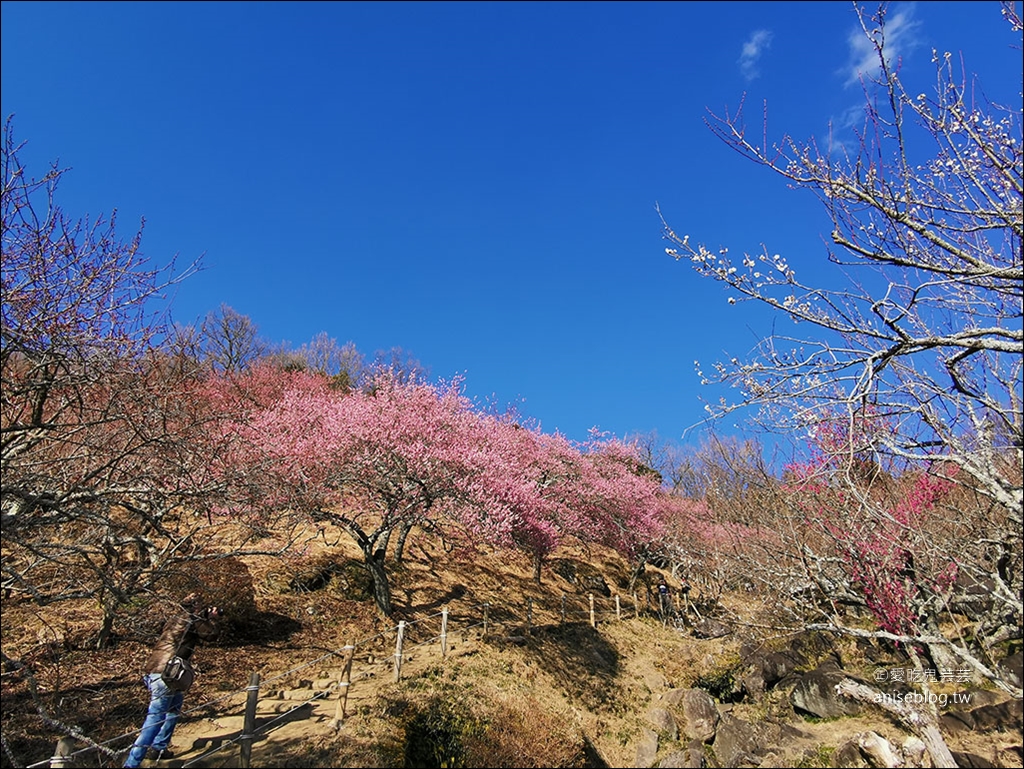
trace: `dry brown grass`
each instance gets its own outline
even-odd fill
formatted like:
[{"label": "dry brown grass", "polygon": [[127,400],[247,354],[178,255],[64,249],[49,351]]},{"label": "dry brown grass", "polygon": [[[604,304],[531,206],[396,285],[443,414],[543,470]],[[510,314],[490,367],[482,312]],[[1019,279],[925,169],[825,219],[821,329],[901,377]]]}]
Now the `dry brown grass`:
[{"label": "dry brown grass", "polygon": [[[342,538],[331,548],[322,542],[290,562],[264,557],[245,560],[244,574],[233,564],[203,574],[211,599],[240,608],[255,595],[250,615],[239,615],[220,644],[201,648],[196,656],[203,672],[186,701],[186,709],[244,688],[250,672],[258,669],[266,680],[350,642],[378,637],[361,649],[348,718],[338,733],[328,728],[334,705],[300,713],[253,745],[253,766],[337,766],[392,767],[408,765],[491,766],[632,766],[647,711],[668,691],[730,672],[737,664],[741,642],[753,639],[753,629],[725,639],[699,640],[665,627],[652,615],[631,619],[633,599],[622,592],[630,569],[620,557],[602,548],[566,548],[555,555],[564,561],[559,569],[544,568],[542,585],[534,583],[529,559],[500,552],[477,552],[472,558],[445,552],[437,542],[421,535],[410,542],[405,563],[391,567],[397,618],[415,623],[409,637],[415,644],[438,632],[440,607],[450,607],[451,657],[443,663],[435,645],[413,650],[406,677],[395,685],[388,664],[393,642],[392,622],[380,619],[351,565],[359,553]],[[112,649],[94,652],[85,646],[99,619],[94,607],[65,605],[45,608],[5,600],[3,615],[4,649],[32,666],[40,700],[54,718],[75,724],[99,741],[137,730],[145,712],[146,696],[137,679],[154,631],[146,609],[124,618]],[[27,677],[15,671],[3,676],[3,734],[8,746],[22,765],[51,755],[58,732],[40,719],[29,694]],[[187,715],[175,735],[175,747],[198,746],[232,730],[243,700]],[[837,745],[850,723],[800,725],[808,734],[800,748],[812,752]],[[615,620],[612,600],[598,593],[598,629],[588,625],[588,595],[600,582],[622,595],[623,621]],[[752,720],[791,717],[782,698],[753,707],[741,706],[737,712]],[[765,611],[742,596],[729,596],[727,616],[754,621]],[[482,602],[490,602],[490,636],[484,640],[466,626],[480,621]],[[292,686],[337,664],[330,660],[272,686]],[[894,732],[886,718],[857,720],[857,729],[868,723]],[[229,758],[210,759],[204,766],[233,766],[237,750]],[[991,739],[974,750],[986,756],[998,747]],[[532,600],[533,626],[526,632],[528,601]],[[562,623],[562,595],[569,615]]]}]

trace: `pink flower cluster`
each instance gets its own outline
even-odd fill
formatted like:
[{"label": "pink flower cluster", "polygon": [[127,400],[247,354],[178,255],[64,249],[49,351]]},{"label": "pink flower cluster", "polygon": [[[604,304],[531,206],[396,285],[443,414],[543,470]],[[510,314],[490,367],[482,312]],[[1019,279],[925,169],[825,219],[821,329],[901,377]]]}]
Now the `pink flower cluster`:
[{"label": "pink flower cluster", "polygon": [[881,627],[892,633],[909,633],[919,620],[915,608],[924,591],[946,590],[957,575],[955,561],[929,575],[924,563],[915,563],[915,551],[921,543],[921,531],[953,486],[952,480],[927,473],[908,472],[895,479],[875,471],[867,479],[849,471],[859,462],[873,468],[870,462],[862,458],[874,432],[885,429],[885,420],[869,412],[856,417],[825,421],[818,425],[811,440],[809,461],[787,465],[788,488],[799,507],[804,511],[807,524],[825,533],[835,545],[850,583],[857,588]]},{"label": "pink flower cluster", "polygon": [[512,415],[494,415],[477,408],[462,392],[459,380],[443,385],[398,381],[385,375],[365,391],[340,392],[322,377],[261,367],[243,380],[216,382],[217,397],[231,404],[238,419],[226,423],[234,446],[224,473],[243,480],[254,503],[303,511],[331,510],[352,522],[372,519],[377,531],[424,522],[452,525],[476,539],[495,546],[519,547],[542,559],[568,535],[628,550],[657,531],[659,484],[641,472],[633,447],[613,439],[594,439],[581,445],[524,425]]}]

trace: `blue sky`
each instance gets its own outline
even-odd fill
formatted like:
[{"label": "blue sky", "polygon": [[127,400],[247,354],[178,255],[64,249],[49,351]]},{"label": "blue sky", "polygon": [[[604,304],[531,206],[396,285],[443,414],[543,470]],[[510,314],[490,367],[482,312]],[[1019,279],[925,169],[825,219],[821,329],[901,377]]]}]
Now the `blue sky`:
[{"label": "blue sky", "polygon": [[[29,170],[41,174],[54,158],[70,168],[58,199],[72,215],[117,213],[125,238],[145,216],[144,252],[158,264],[177,254],[182,265],[204,254],[202,271],[181,284],[172,302],[175,321],[192,323],[223,302],[254,319],[265,338],[297,347],[322,331],[367,353],[400,345],[422,361],[436,378],[464,374],[469,395],[517,403],[545,429],[583,440],[592,425],[618,435],[651,430],[676,441],[703,418],[703,401],[724,394],[700,385],[693,364],[744,355],[770,328],[771,316],[751,305],[729,306],[726,292],[665,255],[656,203],[677,231],[734,253],[767,245],[803,273],[827,270],[821,238],[830,225],[817,202],[719,144],[702,122],[707,109],[735,108],[744,92],[755,123],[767,99],[770,134],[821,138],[858,104],[856,18],[846,2],[300,3],[2,3],[2,113],[11,115]],[[892,5],[890,34],[909,81],[934,85],[930,50],[961,52],[992,95],[1019,100],[1018,64],[996,2],[929,2]]]}]

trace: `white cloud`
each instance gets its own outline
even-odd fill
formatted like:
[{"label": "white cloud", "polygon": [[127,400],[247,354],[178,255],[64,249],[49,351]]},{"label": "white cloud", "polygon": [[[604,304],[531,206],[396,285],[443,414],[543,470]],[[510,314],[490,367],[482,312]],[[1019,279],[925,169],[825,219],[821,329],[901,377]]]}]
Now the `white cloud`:
[{"label": "white cloud", "polygon": [[757,65],[764,52],[770,47],[774,34],[769,30],[762,29],[754,31],[748,41],[743,44],[741,56],[738,61],[741,73],[745,79],[749,81],[754,79],[760,75]]},{"label": "white cloud", "polygon": [[[894,7],[885,15],[884,34],[881,40],[883,54],[887,63],[893,62],[919,45],[920,41],[917,35],[921,23],[913,18],[915,7],[913,3]],[[857,83],[862,76],[870,76],[876,74],[879,68],[879,58],[874,42],[866,36],[863,29],[858,25],[848,35],[850,55],[848,64],[841,70],[847,86]],[[865,16],[865,21],[869,26],[872,22],[869,16]],[[878,29],[871,30],[877,35]]]},{"label": "white cloud", "polygon": [[848,108],[830,120],[829,133],[821,142],[821,146],[827,146],[831,154],[857,155],[858,145],[857,133],[864,131],[865,108],[863,103],[858,103]]}]

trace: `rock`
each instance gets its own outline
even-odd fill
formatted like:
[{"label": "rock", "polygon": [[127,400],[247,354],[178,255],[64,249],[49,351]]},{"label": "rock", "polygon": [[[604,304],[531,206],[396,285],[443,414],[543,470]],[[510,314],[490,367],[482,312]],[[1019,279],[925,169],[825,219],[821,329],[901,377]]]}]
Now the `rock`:
[{"label": "rock", "polygon": [[650,710],[647,715],[648,722],[661,735],[665,736],[668,740],[673,741],[678,740],[678,727],[673,716],[667,709],[660,707],[655,707]]},{"label": "rock", "polygon": [[801,676],[790,695],[791,702],[795,710],[821,718],[834,718],[857,713],[861,710],[860,704],[839,696],[834,687],[846,676],[837,666],[829,662],[812,671]]},{"label": "rock", "polygon": [[715,739],[716,730],[721,720],[721,716],[713,699],[707,692],[699,689],[690,689],[684,691],[679,701],[684,719],[683,733],[689,740],[698,741],[702,743],[709,742]]},{"label": "rock", "polygon": [[668,706],[675,707],[679,705],[684,696],[691,689],[679,688],[669,689],[665,694],[661,696],[661,700]]},{"label": "rock", "polygon": [[641,734],[640,740],[637,746],[635,766],[639,769],[648,769],[653,766],[658,749],[658,734],[650,729],[644,728]]},{"label": "rock", "polygon": [[714,639],[723,637],[728,635],[732,632],[727,626],[717,620],[709,619],[705,619],[696,623],[693,627],[693,634],[696,638],[703,639]]},{"label": "rock", "polygon": [[1021,687],[1024,680],[1024,653],[1019,651],[996,664],[997,668],[1002,675],[1005,681],[1017,687]]},{"label": "rock", "polygon": [[705,745],[701,742],[697,740],[693,740],[688,745],[684,752],[688,763],[687,765],[696,769],[705,765]]},{"label": "rock", "polygon": [[1024,719],[1024,712],[1021,700],[1011,699],[1001,703],[976,707],[969,711],[970,715],[973,719],[975,729],[982,732],[1001,731],[1011,731],[1020,733]]},{"label": "rock", "polygon": [[808,740],[814,738],[812,733],[798,728],[790,724],[782,723],[778,725],[778,735],[776,739],[792,741],[795,740]]},{"label": "rock", "polygon": [[726,714],[722,717],[714,738],[714,753],[724,767],[735,767],[749,762],[760,749],[761,743],[756,727],[745,721]]},{"label": "rock", "polygon": [[666,677],[658,671],[645,671],[643,675],[644,682],[652,693],[668,688],[669,683]]},{"label": "rock", "polygon": [[862,769],[869,766],[862,753],[856,738],[851,738],[838,747],[831,757],[831,766],[837,768],[849,767],[852,769]]},{"label": "rock", "polygon": [[952,734],[973,731],[975,727],[973,716],[968,712],[956,710],[958,711],[951,711],[941,714],[939,718],[939,724],[942,730]]},{"label": "rock", "polygon": [[807,664],[807,658],[799,652],[792,651],[788,652],[776,652],[768,655],[761,660],[761,674],[766,686],[770,688],[793,674],[799,666]]},{"label": "rock", "polygon": [[902,757],[885,738],[873,731],[859,733],[856,738],[858,747],[870,766],[882,769],[890,769],[902,766],[903,762]]},{"label": "rock", "polygon": [[1007,697],[1006,693],[976,688],[971,688],[966,693],[968,696],[964,699],[966,704],[959,704],[953,705],[953,708],[968,709],[989,705],[997,705],[1005,701]]},{"label": "rock", "polygon": [[745,696],[754,701],[759,701],[764,694],[767,687],[765,681],[759,672],[755,671],[751,671],[743,675],[740,680],[741,690]]},{"label": "rock", "polygon": [[993,769],[996,765],[989,760],[976,754],[965,752],[950,751],[957,766],[963,769]]},{"label": "rock", "polygon": [[957,576],[949,607],[952,612],[963,614],[972,620],[977,620],[985,613],[991,610],[994,604],[995,582],[990,578],[979,580],[964,571],[960,571]]},{"label": "rock", "polygon": [[680,751],[676,751],[668,755],[659,762],[658,767],[662,769],[701,769],[702,765],[703,750],[696,757],[696,762],[690,750],[684,750]]}]

